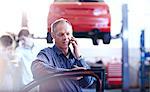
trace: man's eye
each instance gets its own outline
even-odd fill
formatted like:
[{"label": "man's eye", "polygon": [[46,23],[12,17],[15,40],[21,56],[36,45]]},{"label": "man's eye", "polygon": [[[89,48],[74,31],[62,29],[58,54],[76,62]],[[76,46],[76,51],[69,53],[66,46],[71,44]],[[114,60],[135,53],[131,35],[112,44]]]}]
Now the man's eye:
[{"label": "man's eye", "polygon": [[65,34],[60,34],[57,36],[63,36]]},{"label": "man's eye", "polygon": [[67,35],[70,35],[70,33],[67,33]]}]

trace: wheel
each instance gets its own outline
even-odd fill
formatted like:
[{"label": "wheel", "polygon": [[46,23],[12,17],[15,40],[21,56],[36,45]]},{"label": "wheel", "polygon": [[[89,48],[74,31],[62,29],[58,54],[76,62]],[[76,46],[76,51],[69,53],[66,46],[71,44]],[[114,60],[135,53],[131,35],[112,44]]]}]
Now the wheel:
[{"label": "wheel", "polygon": [[93,44],[94,45],[98,45],[99,44],[98,39],[99,30],[97,29],[93,29],[91,32],[91,37]]},{"label": "wheel", "polygon": [[104,33],[103,38],[102,39],[104,44],[109,44],[111,39],[111,37],[110,33]]},{"label": "wheel", "polygon": [[47,32],[47,38],[46,36],[47,43],[53,43],[53,39],[50,32]]},{"label": "wheel", "polygon": [[99,43],[97,37],[93,36],[92,39],[93,45],[98,45]]}]

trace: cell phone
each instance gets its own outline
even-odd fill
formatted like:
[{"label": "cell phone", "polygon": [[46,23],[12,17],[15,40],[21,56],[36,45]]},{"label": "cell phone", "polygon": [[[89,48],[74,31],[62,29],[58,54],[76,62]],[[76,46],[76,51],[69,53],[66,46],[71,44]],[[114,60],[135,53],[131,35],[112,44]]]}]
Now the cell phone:
[{"label": "cell phone", "polygon": [[69,40],[69,43],[68,46],[72,43],[70,41],[73,41],[72,36]]},{"label": "cell phone", "polygon": [[[70,41],[74,41],[71,39],[70,38],[69,43],[68,45],[72,53],[73,53],[74,49]],[[72,37],[71,36],[71,38],[72,38]]]}]

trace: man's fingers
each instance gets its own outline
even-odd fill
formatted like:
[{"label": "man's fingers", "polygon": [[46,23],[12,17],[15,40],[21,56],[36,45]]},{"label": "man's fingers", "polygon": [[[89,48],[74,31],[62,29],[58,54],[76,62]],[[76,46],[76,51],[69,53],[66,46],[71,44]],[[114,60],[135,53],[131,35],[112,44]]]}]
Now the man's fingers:
[{"label": "man's fingers", "polygon": [[77,42],[75,38],[76,37],[71,37],[70,42],[74,44],[74,45],[78,43]]},{"label": "man's fingers", "polygon": [[72,69],[77,70],[86,70],[86,68],[77,66],[78,65],[74,65],[75,68]]}]

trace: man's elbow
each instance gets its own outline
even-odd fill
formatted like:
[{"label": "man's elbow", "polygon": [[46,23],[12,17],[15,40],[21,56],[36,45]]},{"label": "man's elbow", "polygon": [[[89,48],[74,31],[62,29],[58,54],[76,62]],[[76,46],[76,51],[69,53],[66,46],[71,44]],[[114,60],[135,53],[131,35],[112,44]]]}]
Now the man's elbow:
[{"label": "man's elbow", "polygon": [[44,66],[43,66],[41,61],[37,60],[36,60],[32,62],[31,69],[33,76],[34,80],[35,79],[39,78],[45,75],[44,70]]}]

